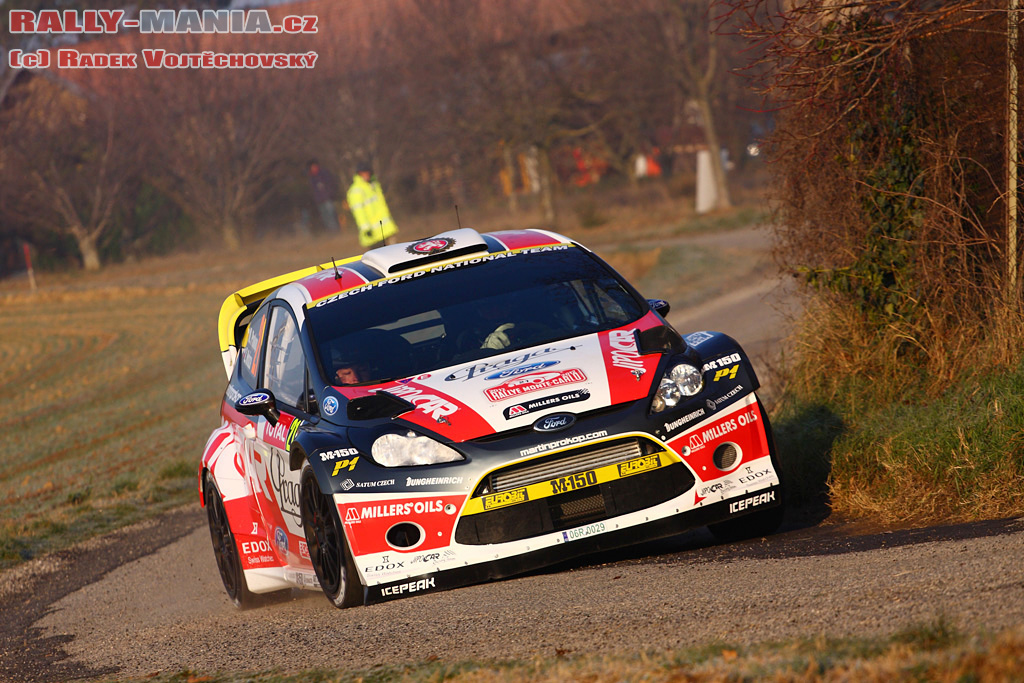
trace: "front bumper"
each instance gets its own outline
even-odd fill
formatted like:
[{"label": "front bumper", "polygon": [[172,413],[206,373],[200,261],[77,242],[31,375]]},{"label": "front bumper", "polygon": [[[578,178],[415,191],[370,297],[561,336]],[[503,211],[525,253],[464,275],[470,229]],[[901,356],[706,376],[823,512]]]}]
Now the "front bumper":
[{"label": "front bumper", "polygon": [[[538,454],[474,471],[458,492],[448,488],[420,492],[334,495],[369,603],[382,601],[515,575],[578,556],[660,538],[781,504],[780,480],[764,411],[752,392],[705,419],[694,419],[691,427],[657,435],[642,431],[619,432],[609,429],[606,434],[561,448],[545,449]],[[457,468],[446,468],[446,474],[455,475]]]}]

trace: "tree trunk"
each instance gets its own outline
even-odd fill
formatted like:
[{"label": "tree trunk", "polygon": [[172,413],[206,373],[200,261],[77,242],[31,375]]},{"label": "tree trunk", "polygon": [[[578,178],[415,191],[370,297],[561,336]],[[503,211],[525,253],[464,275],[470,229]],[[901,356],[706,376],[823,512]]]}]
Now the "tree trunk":
[{"label": "tree trunk", "polygon": [[540,200],[544,220],[554,226],[557,218],[554,202],[554,187],[552,167],[548,150],[545,148],[539,148],[538,151],[540,170],[541,195]]},{"label": "tree trunk", "polygon": [[503,145],[502,154],[505,172],[508,180],[508,192],[507,196],[509,212],[515,215],[518,211],[518,201],[515,186],[516,170],[513,161],[512,151],[507,145]]},{"label": "tree trunk", "polygon": [[716,189],[716,208],[720,210],[732,207],[729,195],[727,181],[721,153],[721,146],[718,138],[708,97],[703,92],[701,97],[696,100],[700,109],[706,140],[711,152],[711,161]]},{"label": "tree trunk", "polygon": [[222,222],[221,227],[221,232],[224,243],[228,250],[233,251],[239,251],[241,244],[239,234],[234,219],[229,217],[225,217]]},{"label": "tree trunk", "polygon": [[76,232],[75,237],[85,271],[98,271],[101,267],[101,263],[95,237],[87,234],[81,234]]}]

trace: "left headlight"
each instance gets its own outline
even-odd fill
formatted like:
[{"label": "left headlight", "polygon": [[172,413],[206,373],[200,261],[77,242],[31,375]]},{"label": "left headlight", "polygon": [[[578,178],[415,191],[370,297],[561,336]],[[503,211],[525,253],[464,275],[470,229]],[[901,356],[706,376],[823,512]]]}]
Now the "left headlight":
[{"label": "left headlight", "polygon": [[421,465],[427,465],[458,461],[464,459],[460,453],[428,437],[417,435],[411,431],[404,435],[395,433],[386,434],[378,438],[372,445],[371,452],[373,459],[379,464],[386,467],[395,467]]},{"label": "left headlight", "polygon": [[697,368],[687,363],[678,363],[669,370],[662,379],[652,402],[651,413],[657,413],[675,407],[684,399],[697,395],[703,388],[703,376]]}]

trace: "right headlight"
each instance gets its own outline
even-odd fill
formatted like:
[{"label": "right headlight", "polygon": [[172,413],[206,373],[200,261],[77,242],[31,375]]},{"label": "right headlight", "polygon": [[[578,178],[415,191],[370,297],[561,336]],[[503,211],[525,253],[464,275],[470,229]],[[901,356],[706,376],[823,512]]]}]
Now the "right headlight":
[{"label": "right headlight", "polygon": [[672,366],[662,379],[652,402],[652,414],[676,407],[682,400],[697,395],[703,388],[703,377],[699,369],[692,365],[684,362]]},{"label": "right headlight", "polygon": [[464,459],[461,454],[447,446],[427,437],[408,432],[407,434],[388,433],[381,436],[372,445],[371,453],[374,461],[385,467],[397,467],[435,464],[458,461]]}]

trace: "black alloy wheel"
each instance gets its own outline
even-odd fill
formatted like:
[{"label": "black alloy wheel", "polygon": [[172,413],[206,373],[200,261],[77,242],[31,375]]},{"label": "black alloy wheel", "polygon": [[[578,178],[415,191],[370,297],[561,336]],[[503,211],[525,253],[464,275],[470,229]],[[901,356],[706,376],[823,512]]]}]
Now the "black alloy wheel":
[{"label": "black alloy wheel", "polygon": [[207,471],[204,475],[204,497],[213,548],[219,572],[224,586],[229,598],[235,606],[243,609],[257,605],[257,596],[248,589],[241,566],[241,562],[236,543],[230,527],[223,501],[211,474]]},{"label": "black alloy wheel", "polygon": [[339,609],[363,603],[363,590],[358,578],[356,569],[347,546],[341,521],[333,498],[322,493],[313,471],[309,469],[302,475],[300,496],[302,522],[311,561],[325,595]]}]

